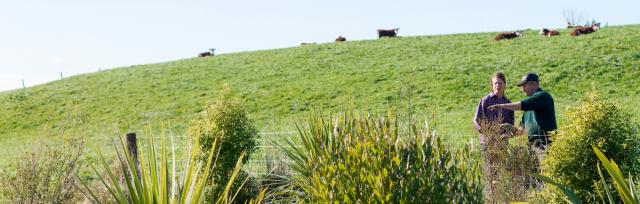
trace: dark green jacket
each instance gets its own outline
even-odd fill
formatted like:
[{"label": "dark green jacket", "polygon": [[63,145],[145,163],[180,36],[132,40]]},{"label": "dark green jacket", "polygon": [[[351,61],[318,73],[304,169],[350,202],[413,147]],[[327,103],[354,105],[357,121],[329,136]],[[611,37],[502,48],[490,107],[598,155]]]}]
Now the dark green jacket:
[{"label": "dark green jacket", "polygon": [[557,126],[555,114],[554,100],[549,93],[539,88],[533,95],[521,101],[521,108],[524,112],[522,119],[523,125],[529,136],[530,140],[540,137],[548,136],[548,133],[557,129]]}]

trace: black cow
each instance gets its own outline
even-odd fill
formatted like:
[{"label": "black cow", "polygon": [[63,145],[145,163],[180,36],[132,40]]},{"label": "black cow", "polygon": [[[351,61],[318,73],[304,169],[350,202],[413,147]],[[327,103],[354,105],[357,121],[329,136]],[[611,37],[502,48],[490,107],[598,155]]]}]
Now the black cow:
[{"label": "black cow", "polygon": [[399,30],[399,28],[394,28],[396,29],[378,29],[377,31],[379,38],[386,37],[396,37]]},{"label": "black cow", "polygon": [[505,39],[510,39],[522,36],[522,31],[516,31],[514,32],[505,32],[497,34],[495,38],[493,38],[497,41],[499,41]]},{"label": "black cow", "polygon": [[210,48],[212,49],[208,49],[211,51],[199,53],[198,57],[201,57],[214,56],[214,54],[215,48]]}]

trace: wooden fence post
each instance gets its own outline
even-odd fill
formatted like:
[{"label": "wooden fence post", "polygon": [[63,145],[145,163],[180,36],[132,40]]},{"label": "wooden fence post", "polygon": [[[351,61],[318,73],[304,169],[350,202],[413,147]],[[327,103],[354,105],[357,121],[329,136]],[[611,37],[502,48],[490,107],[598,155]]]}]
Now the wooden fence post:
[{"label": "wooden fence post", "polygon": [[136,133],[131,132],[126,134],[126,138],[127,144],[129,151],[128,153],[130,154],[134,162],[135,167],[138,175],[138,178],[140,178],[141,174],[139,166],[140,166],[139,163],[137,150],[137,146]]}]

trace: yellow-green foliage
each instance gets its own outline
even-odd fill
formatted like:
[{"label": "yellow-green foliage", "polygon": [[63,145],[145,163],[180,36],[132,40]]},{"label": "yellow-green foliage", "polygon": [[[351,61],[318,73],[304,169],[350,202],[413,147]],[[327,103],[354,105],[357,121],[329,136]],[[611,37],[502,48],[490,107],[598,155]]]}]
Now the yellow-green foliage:
[{"label": "yellow-green foliage", "polygon": [[[552,137],[554,141],[548,151],[548,155],[543,162],[543,175],[547,176],[575,191],[576,195],[582,200],[588,203],[600,201],[598,189],[602,189],[597,186],[600,179],[596,169],[598,159],[592,149],[591,145],[603,151],[607,157],[620,162],[621,170],[635,176],[640,170],[640,144],[638,140],[638,125],[632,121],[630,115],[624,112],[613,103],[603,100],[595,93],[591,93],[581,105],[568,109],[565,115],[567,122]],[[555,201],[561,201],[562,192],[555,188],[547,188],[543,195]]]},{"label": "yellow-green foliage", "polygon": [[[238,160],[241,159],[243,164],[247,161],[255,150],[257,145],[256,139],[257,135],[257,130],[246,114],[242,107],[239,99],[232,96],[226,86],[222,94],[210,105],[206,107],[198,119],[196,119],[190,129],[190,135],[199,145],[201,152],[199,156],[199,161],[205,161],[208,154],[211,149],[217,149],[216,153],[218,157],[214,165],[211,169],[210,176],[213,176],[216,181],[221,181],[218,183],[225,183],[230,176]],[[213,145],[215,140],[220,141],[215,148]],[[222,186],[215,186],[217,192],[219,191]],[[245,156],[242,160],[240,156],[244,151]]]},{"label": "yellow-green foliage", "polygon": [[482,191],[479,166],[466,147],[455,152],[445,149],[439,138],[427,125],[420,127],[413,125],[407,133],[401,132],[396,121],[382,117],[378,118],[363,117],[359,118],[347,114],[329,119],[313,115],[308,122],[308,129],[300,130],[302,147],[291,141],[282,148],[292,161],[291,167],[297,173],[293,185],[302,191],[301,199],[313,202],[403,203],[473,203],[482,202]]}]

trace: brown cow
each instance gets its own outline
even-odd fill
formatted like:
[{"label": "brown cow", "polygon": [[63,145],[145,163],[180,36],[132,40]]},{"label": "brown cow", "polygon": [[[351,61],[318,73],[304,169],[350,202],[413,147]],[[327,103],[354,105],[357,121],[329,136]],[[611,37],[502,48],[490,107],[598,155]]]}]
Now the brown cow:
[{"label": "brown cow", "polygon": [[514,32],[505,32],[497,34],[495,38],[493,38],[497,41],[499,41],[505,39],[510,39],[522,36],[522,31],[516,31]]},{"label": "brown cow", "polygon": [[338,36],[335,40],[335,42],[342,42],[346,41],[346,38],[342,36]]},{"label": "brown cow", "polygon": [[560,35],[559,31],[555,30],[551,30],[546,28],[542,28],[539,34],[541,35],[548,36],[556,36]]},{"label": "brown cow", "polygon": [[214,56],[214,54],[215,48],[211,48],[209,52],[205,52],[199,53],[198,57],[201,57]]},{"label": "brown cow", "polygon": [[573,36],[577,36],[592,33],[598,31],[600,27],[600,23],[597,23],[587,27],[579,26],[575,27],[573,31],[572,31],[570,35]]},{"label": "brown cow", "polygon": [[377,31],[379,38],[386,37],[396,37],[399,30],[399,28],[394,28],[396,29],[378,29]]}]

